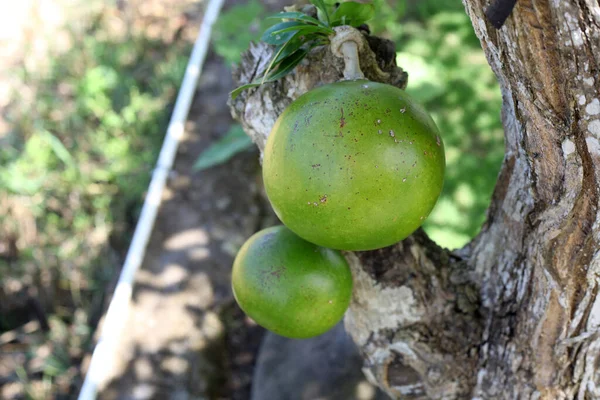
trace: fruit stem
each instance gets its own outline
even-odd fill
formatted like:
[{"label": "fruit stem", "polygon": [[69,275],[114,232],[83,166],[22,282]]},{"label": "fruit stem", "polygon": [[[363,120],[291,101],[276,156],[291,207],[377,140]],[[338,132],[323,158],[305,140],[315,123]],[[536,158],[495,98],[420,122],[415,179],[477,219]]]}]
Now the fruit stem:
[{"label": "fruit stem", "polygon": [[360,67],[359,59],[358,54],[358,48],[357,44],[353,41],[347,41],[342,44],[341,49],[343,56],[345,64],[344,75],[344,79],[349,80],[364,79],[364,75]]},{"label": "fruit stem", "polygon": [[334,27],[335,33],[331,40],[331,48],[334,55],[344,59],[345,67],[343,74],[345,80],[351,80],[364,79],[364,75],[360,67],[359,55],[359,51],[363,45],[364,40],[361,33],[357,30],[349,26]]}]

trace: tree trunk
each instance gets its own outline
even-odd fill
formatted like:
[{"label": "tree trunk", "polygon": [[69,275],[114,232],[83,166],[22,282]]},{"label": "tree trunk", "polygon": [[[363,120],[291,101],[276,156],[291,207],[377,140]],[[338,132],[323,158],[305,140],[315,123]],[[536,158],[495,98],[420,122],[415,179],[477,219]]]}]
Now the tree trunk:
[{"label": "tree trunk", "polygon": [[[460,251],[450,252],[439,248],[420,231],[395,246],[368,252],[347,253],[355,278],[354,298],[344,323],[364,355],[364,373],[394,398],[477,399],[600,399],[600,250],[600,218],[598,211],[600,168],[600,8],[597,0],[520,0],[502,29],[497,30],[483,16],[488,0],[464,0],[466,9],[502,91],[506,154],[482,233]],[[231,108],[257,143],[261,146],[278,114],[297,96],[317,84],[337,80],[342,69],[326,49],[311,55],[306,65],[280,83],[267,85],[235,101]],[[368,78],[402,86],[406,81],[389,55],[389,44],[369,37],[369,44],[376,57],[374,64],[361,54]],[[247,54],[237,76],[242,83],[251,78],[246,71],[261,72],[255,67],[269,57],[269,50],[259,46]]]}]

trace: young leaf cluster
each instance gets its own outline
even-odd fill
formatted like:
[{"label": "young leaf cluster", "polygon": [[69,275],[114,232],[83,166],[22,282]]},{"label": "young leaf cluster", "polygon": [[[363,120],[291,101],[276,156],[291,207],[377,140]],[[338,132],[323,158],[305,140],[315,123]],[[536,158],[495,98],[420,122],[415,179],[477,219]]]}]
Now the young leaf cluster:
[{"label": "young leaf cluster", "polygon": [[317,9],[317,19],[302,12],[282,12],[269,17],[269,19],[278,19],[283,21],[268,28],[263,34],[260,40],[275,47],[274,55],[267,69],[262,77],[248,84],[240,86],[230,93],[233,100],[243,91],[270,81],[275,81],[283,77],[292,71],[314,47],[329,44],[329,38],[335,34],[334,27],[344,25],[358,27],[373,17],[375,10],[373,3],[343,2],[337,6],[324,0],[310,0]]}]

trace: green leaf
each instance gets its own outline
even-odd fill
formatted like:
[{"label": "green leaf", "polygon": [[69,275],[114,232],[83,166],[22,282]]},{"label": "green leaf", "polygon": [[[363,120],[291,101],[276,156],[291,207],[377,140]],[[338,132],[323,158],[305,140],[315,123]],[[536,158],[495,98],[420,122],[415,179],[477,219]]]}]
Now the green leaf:
[{"label": "green leaf", "polygon": [[[270,82],[280,78],[273,78],[273,76],[277,76],[281,77],[290,72],[289,65],[292,65],[292,69],[307,55],[308,51],[304,50],[302,52],[298,52],[305,43],[304,39],[298,36],[296,36],[284,44],[276,48],[276,53],[267,70],[262,78],[257,79],[252,82],[239,87],[230,92],[231,99],[234,100],[245,90],[259,86],[263,83]],[[315,41],[311,45],[308,49],[311,49],[320,43]],[[281,71],[288,71],[282,75],[278,73]],[[274,67],[277,69],[271,73]],[[287,59],[291,57],[291,61]]]},{"label": "green leaf", "polygon": [[254,81],[248,84],[243,85],[238,87],[232,91],[230,93],[231,99],[234,100],[244,91],[251,88],[255,87],[260,86],[262,81],[258,80],[259,81]]},{"label": "green leaf", "polygon": [[[323,0],[310,0],[310,1],[318,10],[318,14],[319,18],[322,22],[326,23],[327,26],[331,26],[329,14],[327,8],[327,6]],[[324,20],[322,19],[324,16]]]},{"label": "green leaf", "polygon": [[[298,28],[302,26],[307,26],[304,23],[296,21],[287,21],[275,25],[267,29],[263,34],[261,38],[262,41],[268,44],[275,45],[279,45],[287,42],[290,38],[294,36]],[[281,31],[285,29],[285,33]]]},{"label": "green leaf", "polygon": [[54,153],[66,166],[73,168],[76,166],[71,155],[59,139],[50,132],[46,130],[39,132],[47,142]]},{"label": "green leaf", "polygon": [[230,159],[235,155],[251,147],[252,143],[251,139],[247,136],[240,125],[236,124],[231,127],[225,136],[205,150],[196,161],[193,167],[193,171],[200,171],[222,164]]},{"label": "green leaf", "polygon": [[273,65],[277,64],[300,48],[307,41],[305,37],[300,35],[296,35],[284,44],[279,47],[275,48],[275,54],[273,61]]},{"label": "green leaf", "polygon": [[375,13],[375,6],[371,3],[344,2],[336,9],[331,18],[331,26],[348,25],[357,27],[372,19]]},{"label": "green leaf", "polygon": [[271,82],[279,79],[286,75],[294,69],[302,60],[308,54],[308,50],[300,48],[282,61],[278,66],[267,78],[264,82]]},{"label": "green leaf", "polygon": [[275,14],[267,17],[267,19],[286,19],[302,21],[324,27],[328,27],[320,21],[312,17],[301,12],[280,12],[282,13]]},{"label": "green leaf", "polygon": [[[276,64],[276,60],[280,57],[280,54],[284,51],[285,47],[285,45],[278,49],[270,62],[265,72],[261,81],[261,84],[267,82],[267,80],[266,80],[272,69],[275,65]],[[285,43],[289,43],[289,41]]]},{"label": "green leaf", "polygon": [[295,27],[291,27],[285,28],[277,32],[278,34],[290,32],[295,32],[299,35],[306,36],[310,36],[314,33],[318,33],[322,34],[326,36],[333,34],[334,32],[331,28],[305,24],[300,26]]},{"label": "green leaf", "polygon": [[[285,12],[269,18],[294,18],[298,20],[294,21],[288,21],[277,24],[266,30],[262,37],[262,41],[276,46],[275,53],[270,62],[262,78],[241,86],[230,92],[231,99],[234,100],[245,90],[255,87],[267,82],[271,82],[280,78],[291,72],[296,65],[308,54],[308,50],[300,49],[304,44],[311,43],[309,50],[318,45],[322,44],[334,31],[313,18],[298,12]],[[323,0],[317,0],[324,7]]]}]

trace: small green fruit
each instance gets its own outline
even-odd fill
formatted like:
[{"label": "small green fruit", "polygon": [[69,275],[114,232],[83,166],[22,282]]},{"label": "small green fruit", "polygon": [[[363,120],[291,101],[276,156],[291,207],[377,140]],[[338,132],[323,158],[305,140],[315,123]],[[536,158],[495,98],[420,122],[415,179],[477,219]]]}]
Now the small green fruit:
[{"label": "small green fruit", "polygon": [[442,190],[445,166],[444,147],[437,128],[427,112],[403,91],[393,86],[363,80],[338,82],[314,89],[298,98],[284,111],[276,122],[268,139],[264,153],[263,174],[266,191],[275,212],[286,226],[301,237],[320,246],[345,250],[368,250],[388,246],[405,238],[421,226],[433,208]]},{"label": "small green fruit", "polygon": [[319,247],[300,238],[284,226],[275,226],[261,231],[252,236],[241,248],[234,262],[232,274],[232,286],[234,295],[241,309],[260,325],[280,335],[292,338],[307,338],[322,334],[338,323],[343,316],[350,302],[352,290],[352,276],[347,262],[338,251]]}]

